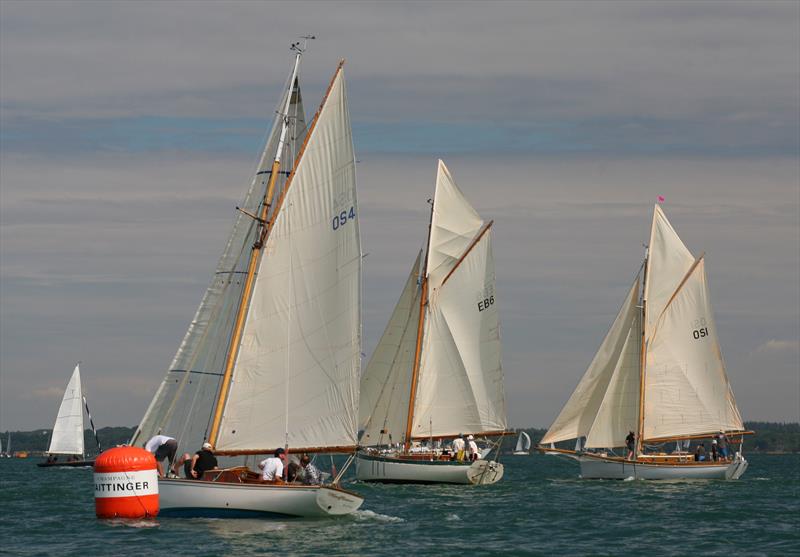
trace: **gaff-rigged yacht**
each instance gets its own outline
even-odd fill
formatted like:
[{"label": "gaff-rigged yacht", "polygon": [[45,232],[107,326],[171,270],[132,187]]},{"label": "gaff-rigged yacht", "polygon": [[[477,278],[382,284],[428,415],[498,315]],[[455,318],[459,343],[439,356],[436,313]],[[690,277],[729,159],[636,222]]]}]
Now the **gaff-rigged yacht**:
[{"label": "gaff-rigged yacht", "polygon": [[425,263],[421,266],[421,252],[417,257],[399,300],[362,378],[360,413],[361,444],[364,448],[356,456],[356,477],[364,482],[490,484],[502,479],[503,465],[495,460],[486,460],[487,450],[476,461],[462,460],[434,445],[462,435],[504,435],[506,428],[506,410],[500,354],[499,322],[495,288],[495,274],[491,243],[491,221],[487,225],[464,197],[443,162],[439,161]]},{"label": "gaff-rigged yacht", "polygon": [[80,373],[80,364],[77,363],[64,392],[52,433],[47,453],[48,457],[46,461],[37,463],[38,467],[92,467],[95,461],[86,459],[84,448],[84,423],[83,412],[85,408],[88,415],[99,453],[101,449],[100,444],[85,397],[83,397]]},{"label": "gaff-rigged yacht", "polygon": [[311,125],[305,125],[298,73],[303,48],[295,43],[296,56],[275,123],[213,279],[166,376],[130,443],[141,445],[158,432],[177,438],[180,452],[194,452],[207,440],[219,457],[240,457],[238,465],[207,473],[202,480],[160,479],[160,515],[231,517],[254,516],[322,516],[352,513],[363,503],[362,497],[338,486],[343,469],[330,485],[275,484],[260,481],[259,474],[247,469],[248,456],[270,454],[280,446],[292,453],[355,453],[356,440],[360,346],[361,254],[355,181],[355,162],[342,61],[336,71]]},{"label": "gaff-rigged yacht", "polygon": [[[548,454],[561,454],[579,461],[583,478],[628,479],[739,479],[749,464],[741,454],[741,438],[746,432],[729,383],[722,358],[707,285],[704,254],[696,259],[685,246],[667,219],[660,206],[655,205],[650,240],[645,260],[612,326],[585,374],[537,449]],[[680,449],[667,452],[672,443],[681,448],[693,441],[721,435],[740,447],[730,459],[696,461],[694,455]],[[576,450],[557,449],[553,443],[577,439]],[[627,454],[626,439],[631,433],[635,433],[634,454]]]}]

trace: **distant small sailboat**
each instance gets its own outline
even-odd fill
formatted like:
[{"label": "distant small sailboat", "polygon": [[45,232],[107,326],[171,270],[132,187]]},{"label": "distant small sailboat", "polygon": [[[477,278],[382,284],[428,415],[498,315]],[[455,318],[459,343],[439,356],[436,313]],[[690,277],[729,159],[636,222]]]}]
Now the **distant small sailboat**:
[{"label": "distant small sailboat", "polygon": [[394,311],[362,378],[360,411],[361,449],[356,457],[356,477],[362,481],[402,483],[492,484],[502,479],[504,468],[499,462],[486,460],[491,448],[483,450],[475,461],[461,460],[441,447],[441,443],[464,434],[488,436],[506,434],[506,409],[500,353],[499,321],[491,238],[491,222],[485,223],[460,191],[444,163],[439,161],[425,261],[418,255]]},{"label": "distant small sailboat", "polygon": [[525,431],[521,431],[519,435],[515,449],[513,453],[515,455],[522,456],[530,454],[531,442],[530,436]]},{"label": "distant small sailboat", "polygon": [[47,451],[48,459],[44,462],[36,463],[40,467],[92,467],[95,460],[86,460],[84,450],[84,430],[83,411],[85,407],[97,443],[98,453],[101,452],[100,444],[82,390],[79,363],[75,368],[65,390],[51,436],[49,447]]},{"label": "distant small sailboat", "polygon": [[[696,259],[685,246],[667,219],[660,206],[656,204],[646,257],[624,303],[593,360],[570,398],[537,447],[541,452],[566,456],[580,462],[582,478],[628,479],[739,479],[749,464],[741,454],[741,438],[746,432],[725,371],[712,312],[706,277],[704,254]],[[667,444],[712,437],[739,443],[739,451],[731,459],[701,460],[682,449],[666,453]],[[575,450],[558,449],[554,443],[576,439]],[[622,447],[625,454],[615,454],[613,449]]]}]

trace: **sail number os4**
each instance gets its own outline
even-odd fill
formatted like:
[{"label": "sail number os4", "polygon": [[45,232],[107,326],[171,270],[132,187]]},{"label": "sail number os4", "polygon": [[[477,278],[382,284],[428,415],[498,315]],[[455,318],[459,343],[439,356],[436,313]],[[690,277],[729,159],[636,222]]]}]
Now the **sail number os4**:
[{"label": "sail number os4", "polygon": [[355,213],[354,208],[352,205],[348,211],[344,210],[337,215],[332,218],[332,229],[335,231],[346,224],[347,222],[355,219]]}]

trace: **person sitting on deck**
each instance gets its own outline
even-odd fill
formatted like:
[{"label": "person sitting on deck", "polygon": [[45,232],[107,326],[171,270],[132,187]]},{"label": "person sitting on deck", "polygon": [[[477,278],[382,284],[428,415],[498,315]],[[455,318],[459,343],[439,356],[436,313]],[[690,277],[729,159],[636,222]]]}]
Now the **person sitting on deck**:
[{"label": "person sitting on deck", "polygon": [[629,433],[625,440],[628,451],[627,456],[627,460],[633,460],[635,452],[635,434],[633,431],[629,431]]},{"label": "person sitting on deck", "polygon": [[155,455],[159,476],[164,478],[165,474],[162,465],[162,461],[168,458],[169,467],[166,473],[174,473],[173,466],[177,449],[177,441],[173,438],[163,435],[155,435],[145,443],[144,448]]},{"label": "person sitting on deck", "polygon": [[461,433],[459,433],[458,437],[452,441],[452,443],[454,458],[459,461],[463,461],[464,457],[465,442]]},{"label": "person sitting on deck", "polygon": [[279,448],[275,450],[273,457],[269,457],[259,463],[259,467],[262,471],[262,480],[283,483],[283,478],[284,464],[287,457],[284,448]]},{"label": "person sitting on deck", "polygon": [[201,450],[197,451],[192,459],[191,469],[192,477],[196,479],[202,479],[205,471],[216,469],[218,464],[217,460],[212,451],[211,443],[205,442],[202,446]]},{"label": "person sitting on deck", "polygon": [[696,461],[700,462],[701,461],[705,461],[706,459],[706,455],[704,443],[700,443],[696,448],[694,455]]},{"label": "person sitting on deck", "polygon": [[468,443],[469,453],[469,457],[470,461],[477,461],[480,457],[480,452],[472,434],[467,437]]},{"label": "person sitting on deck", "polygon": [[315,465],[311,463],[311,459],[308,454],[303,454],[300,463],[303,470],[302,475],[302,483],[305,485],[321,485],[322,481],[320,470]]},{"label": "person sitting on deck", "polygon": [[287,465],[287,473],[286,482],[291,483],[296,482],[301,471],[301,465],[297,461],[293,460]]}]

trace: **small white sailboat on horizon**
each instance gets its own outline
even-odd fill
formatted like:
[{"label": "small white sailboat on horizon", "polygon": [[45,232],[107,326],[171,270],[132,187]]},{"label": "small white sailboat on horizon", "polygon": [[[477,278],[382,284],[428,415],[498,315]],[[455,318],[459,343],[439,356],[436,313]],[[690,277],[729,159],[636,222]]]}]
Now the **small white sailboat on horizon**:
[{"label": "small white sailboat on horizon", "polygon": [[176,438],[180,452],[198,450],[206,440],[227,468],[206,473],[203,479],[159,479],[160,516],[210,517],[311,517],[348,514],[359,508],[364,498],[338,485],[346,465],[329,485],[312,485],[265,482],[249,466],[252,457],[283,448],[289,453],[354,453],[357,445],[357,414],[361,345],[361,257],[353,145],[342,60],[337,68],[312,123],[306,125],[298,74],[303,47],[294,43],[295,61],[270,135],[215,274],[165,378],[130,443],[140,445],[157,433]]},{"label": "small white sailboat on horizon", "polygon": [[521,431],[518,437],[516,446],[513,455],[521,456],[530,455],[531,441],[530,437],[527,432]]},{"label": "small white sailboat on horizon", "polygon": [[49,445],[46,453],[48,457],[46,461],[37,463],[37,467],[91,467],[94,463],[94,459],[86,460],[84,442],[84,407],[89,416],[91,427],[97,443],[98,454],[101,450],[99,440],[90,415],[87,402],[83,395],[80,373],[80,362],[75,367],[65,390],[53,428]]},{"label": "small white sailboat on horizon", "polygon": [[356,476],[359,480],[389,483],[427,483],[490,484],[501,480],[504,466],[495,460],[486,460],[489,450],[483,450],[476,461],[460,460],[442,443],[468,433],[472,436],[503,436],[506,432],[506,407],[500,353],[499,321],[491,240],[491,222],[486,224],[462,194],[444,163],[439,160],[425,260],[419,252],[395,309],[362,377],[359,419],[361,449],[356,458]]},{"label": "small white sailboat on horizon", "polygon": [[[724,366],[711,307],[705,269],[705,255],[695,258],[685,246],[669,222],[660,206],[656,205],[645,259],[612,326],[580,382],[537,448],[541,452],[566,456],[580,462],[581,478],[628,479],[739,479],[749,464],[741,454],[741,435],[752,433],[745,430]],[[739,451],[731,458],[699,461],[682,447],[689,442],[714,437],[739,443]],[[576,439],[575,450],[555,448],[554,443]],[[667,445],[676,442],[680,448],[667,453]]]}]

